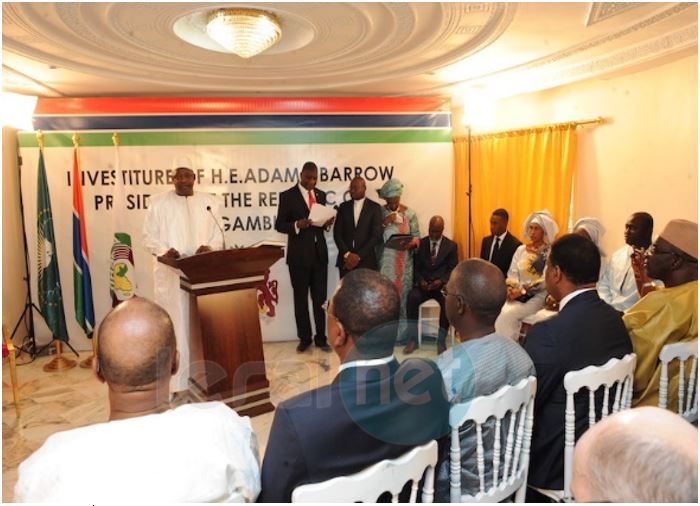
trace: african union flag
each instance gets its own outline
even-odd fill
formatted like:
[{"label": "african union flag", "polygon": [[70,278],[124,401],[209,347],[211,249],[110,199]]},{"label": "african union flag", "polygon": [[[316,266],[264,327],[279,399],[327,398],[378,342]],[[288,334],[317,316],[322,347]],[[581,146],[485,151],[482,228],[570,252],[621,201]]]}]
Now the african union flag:
[{"label": "african union flag", "polygon": [[37,231],[38,290],[40,309],[45,321],[55,338],[68,343],[68,335],[66,326],[54,232],[50,198],[43,156],[43,150],[40,149],[38,167],[37,214]]}]

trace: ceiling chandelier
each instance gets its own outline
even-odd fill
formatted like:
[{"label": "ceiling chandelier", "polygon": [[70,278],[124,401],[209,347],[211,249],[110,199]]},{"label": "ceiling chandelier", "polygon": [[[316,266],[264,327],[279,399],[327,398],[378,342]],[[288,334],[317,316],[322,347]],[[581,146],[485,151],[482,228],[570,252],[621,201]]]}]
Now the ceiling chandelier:
[{"label": "ceiling chandelier", "polygon": [[247,59],[264,51],[278,42],[281,37],[281,28],[277,17],[273,14],[262,10],[245,8],[226,8],[213,11],[209,14],[206,29],[208,36],[228,51]]}]

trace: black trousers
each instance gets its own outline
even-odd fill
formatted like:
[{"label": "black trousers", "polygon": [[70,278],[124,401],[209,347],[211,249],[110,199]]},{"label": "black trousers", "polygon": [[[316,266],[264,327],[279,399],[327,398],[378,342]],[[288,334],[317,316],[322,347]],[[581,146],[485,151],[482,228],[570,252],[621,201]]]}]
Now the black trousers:
[{"label": "black trousers", "polygon": [[439,303],[440,307],[440,322],[439,320],[440,329],[438,333],[438,345],[445,345],[446,337],[449,327],[449,323],[446,315],[444,298],[440,290],[426,291],[417,286],[412,288],[408,295],[406,308],[408,323],[407,335],[408,341],[412,341],[417,342],[418,328],[418,318],[419,306],[424,302],[432,298]]},{"label": "black trousers", "polygon": [[302,343],[310,343],[312,338],[312,332],[309,315],[308,298],[310,291],[316,332],[314,339],[316,345],[321,346],[327,343],[325,314],[322,306],[327,296],[327,264],[317,260],[311,267],[289,266],[289,271],[294,297],[294,308],[297,334]]}]

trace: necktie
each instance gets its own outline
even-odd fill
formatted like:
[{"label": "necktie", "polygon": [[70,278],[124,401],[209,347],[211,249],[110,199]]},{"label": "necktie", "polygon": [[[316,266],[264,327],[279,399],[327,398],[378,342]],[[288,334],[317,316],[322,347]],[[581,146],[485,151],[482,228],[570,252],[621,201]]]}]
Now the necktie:
[{"label": "necktie", "polygon": [[489,262],[490,261],[492,260],[494,255],[496,254],[499,249],[500,237],[496,236],[495,241],[493,249],[491,253],[491,258],[489,258]]},{"label": "necktie", "polygon": [[311,208],[315,202],[315,199],[312,191],[310,190],[308,190],[308,204],[309,208]]},{"label": "necktie", "polygon": [[435,264],[436,259],[437,255],[437,245],[438,243],[434,241],[433,243],[432,241],[431,256],[431,260],[432,264]]}]

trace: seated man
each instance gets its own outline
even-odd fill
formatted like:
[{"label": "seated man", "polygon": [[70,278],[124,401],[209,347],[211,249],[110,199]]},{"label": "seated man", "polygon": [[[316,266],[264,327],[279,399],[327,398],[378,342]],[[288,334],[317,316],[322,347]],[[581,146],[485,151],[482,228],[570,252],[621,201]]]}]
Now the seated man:
[{"label": "seated man", "polygon": [[[559,313],[551,318],[536,324],[529,330],[524,347],[534,362],[537,375],[537,387],[528,484],[539,489],[563,490],[564,462],[564,431],[566,396],[563,382],[565,374],[591,365],[600,366],[612,358],[621,358],[633,350],[620,313],[600,299],[596,291],[601,259],[598,248],[591,240],[575,234],[567,234],[556,241],[552,246],[545,273],[545,280],[548,292],[559,302]],[[575,398],[576,407],[575,436],[579,437],[588,426],[588,395],[580,395]],[[531,490],[527,490],[531,500],[541,499]]]},{"label": "seated man", "polygon": [[640,263],[646,249],[650,246],[653,228],[653,219],[651,215],[645,212],[636,212],[626,221],[624,235],[626,244],[613,253],[601,272],[597,288],[601,299],[609,304],[619,311],[625,311],[640,299],[642,287],[638,285]]},{"label": "seated man", "polygon": [[327,306],[328,338],[341,363],[339,374],[331,384],[299,395],[278,404],[273,422],[263,463],[260,502],[289,502],[296,487],[358,472],[382,460],[399,457],[413,448],[445,435],[448,431],[448,407],[441,374],[433,362],[421,359],[409,359],[400,364],[392,354],[396,340],[400,302],[397,289],[389,279],[374,270],[353,269],[341,279],[337,289]]},{"label": "seated man", "polygon": [[147,299],[135,298],[120,304],[107,315],[99,327],[99,346],[94,365],[98,380],[107,383],[110,408],[110,421],[53,434],[46,441],[43,446],[20,465],[14,500],[25,502],[117,503],[138,502],[204,502],[255,501],[260,489],[260,477],[256,439],[247,416],[243,419],[221,402],[184,405],[169,410],[170,377],[177,372],[179,361],[173,325],[166,311]]},{"label": "seated man", "polygon": [[644,407],[619,412],[598,423],[583,435],[575,447],[572,483],[572,492],[577,502],[617,503],[698,503],[698,430],[680,416],[669,411],[653,407]]},{"label": "seated man", "polygon": [[[633,405],[657,406],[661,369],[659,353],[666,344],[696,340],[698,336],[698,283],[697,278],[698,228],[696,223],[684,220],[671,220],[650,249],[646,264],[648,276],[662,280],[666,287],[648,294],[628,310],[624,317],[624,322],[628,330],[637,359],[635,372]],[[679,365],[677,360],[669,365],[669,392],[677,392]],[[677,411],[677,395],[670,395],[668,409]]]},{"label": "seated man", "polygon": [[438,332],[437,350],[439,354],[446,350],[445,342],[449,325],[445,311],[444,299],[440,289],[445,286],[453,269],[457,264],[458,260],[456,243],[443,235],[444,227],[444,219],[439,216],[433,216],[429,223],[429,235],[421,239],[419,247],[414,257],[414,273],[415,285],[409,293],[407,298],[408,342],[404,349],[405,354],[413,353],[417,346],[419,306],[430,298],[440,303],[440,328]]},{"label": "seated man", "polygon": [[481,245],[480,257],[485,260],[490,262],[497,266],[502,272],[506,276],[514,254],[517,249],[522,243],[508,231],[509,214],[506,209],[500,208],[493,211],[492,215],[489,222],[491,235],[483,238]]},{"label": "seated man", "polygon": [[[514,385],[523,379],[535,375],[535,369],[531,359],[521,346],[510,339],[495,333],[494,324],[506,299],[506,288],[503,275],[498,267],[480,259],[470,259],[460,263],[454,270],[445,288],[445,306],[450,323],[454,326],[461,344],[448,350],[438,358],[437,363],[443,375],[450,404],[464,403],[478,397],[494,393],[506,385]],[[479,492],[479,483],[476,458],[476,429],[470,422],[460,429],[462,471],[461,476],[462,494],[475,494]],[[439,460],[436,484],[436,502],[449,502],[449,459],[446,454]],[[482,433],[485,441],[493,441],[494,424],[492,420],[482,426]],[[492,447],[490,444],[484,456],[487,463],[492,461]],[[502,441],[506,441],[508,423],[503,423]],[[490,485],[493,472],[488,468],[485,481]]]}]

